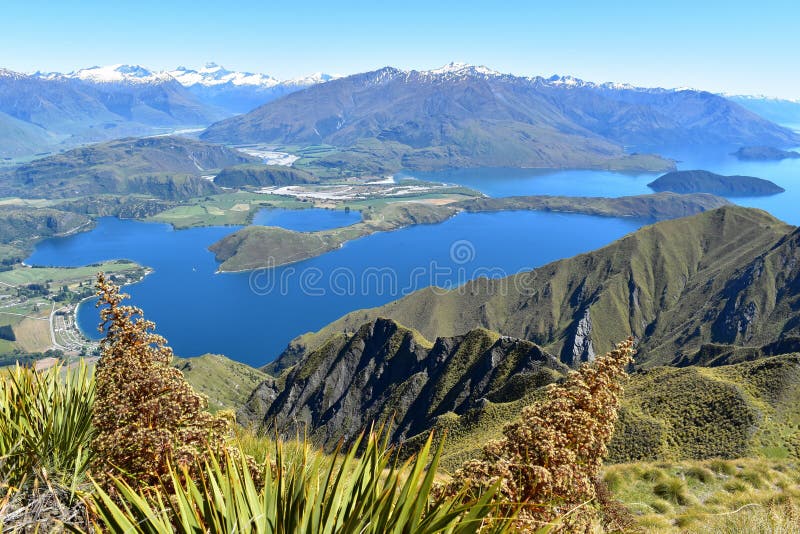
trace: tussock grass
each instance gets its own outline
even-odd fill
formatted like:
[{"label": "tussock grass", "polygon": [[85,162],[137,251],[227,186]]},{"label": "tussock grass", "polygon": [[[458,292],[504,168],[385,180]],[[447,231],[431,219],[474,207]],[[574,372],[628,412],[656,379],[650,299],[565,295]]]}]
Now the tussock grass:
[{"label": "tussock grass", "polygon": [[18,366],[0,372],[0,526],[12,524],[21,529],[26,528],[48,531],[62,524],[85,524],[85,509],[80,497],[87,484],[86,474],[91,456],[89,446],[94,435],[91,418],[95,392],[92,374],[85,363],[81,362],[75,367],[66,369],[56,366],[42,373]]},{"label": "tussock grass", "polygon": [[722,460],[717,459],[705,461],[687,461],[671,463],[639,463],[612,465],[605,469],[604,480],[612,482],[614,496],[621,500],[636,518],[637,526],[646,532],[709,532],[718,533],[761,532],[796,533],[800,525],[800,462],[787,460],[750,459]]},{"label": "tussock grass", "polygon": [[383,432],[372,432],[358,440],[348,452],[331,456],[313,453],[305,442],[299,450],[294,443],[289,457],[285,456],[282,444],[277,441],[275,458],[263,463],[262,482],[255,482],[245,457],[207,452],[199,481],[186,476],[186,472],[173,467],[168,474],[168,485],[174,489],[169,494],[150,487],[147,491],[137,491],[122,479],[115,479],[116,490],[123,501],[122,505],[97,485],[93,496],[94,506],[99,516],[99,526],[115,532],[154,533],[170,532],[174,524],[184,532],[253,533],[355,532],[364,533],[405,532],[424,533],[473,533],[483,526],[482,533],[509,533],[510,520],[496,517],[499,509],[493,502],[494,490],[476,499],[463,499],[463,494],[431,500],[441,448],[433,450],[431,438],[414,459],[398,465]]}]

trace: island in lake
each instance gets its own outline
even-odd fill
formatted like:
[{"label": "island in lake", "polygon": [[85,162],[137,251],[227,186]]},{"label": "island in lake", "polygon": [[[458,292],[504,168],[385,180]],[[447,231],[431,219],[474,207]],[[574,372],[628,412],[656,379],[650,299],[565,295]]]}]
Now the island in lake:
[{"label": "island in lake", "polygon": [[768,180],[749,176],[725,176],[702,170],[686,170],[682,171],[674,171],[663,175],[647,185],[656,192],[670,192],[686,194],[693,193],[706,193],[723,196],[732,197],[768,196],[784,192],[783,188]]},{"label": "island in lake", "polygon": [[750,161],[776,161],[786,159],[793,159],[800,158],[800,152],[779,149],[767,146],[747,146],[741,148],[732,154],[741,160]]}]

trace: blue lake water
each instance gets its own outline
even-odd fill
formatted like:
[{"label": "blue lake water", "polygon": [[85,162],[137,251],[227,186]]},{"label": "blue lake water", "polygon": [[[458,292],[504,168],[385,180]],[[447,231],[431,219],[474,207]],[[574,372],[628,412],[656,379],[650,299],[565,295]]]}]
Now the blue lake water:
[{"label": "blue lake water", "polygon": [[[548,171],[533,169],[470,169],[430,173],[404,173],[415,178],[460,184],[480,191],[494,197],[522,195],[606,196],[611,197],[654,193],[646,186],[661,174],[657,173],[628,174],[603,171]],[[679,170],[703,169],[726,175],[748,175],[770,180],[784,188],[786,192],[769,197],[739,198],[729,199],[737,204],[764,209],[780,219],[795,225],[800,225],[800,159],[790,159],[779,161],[741,161],[730,154],[736,147],[719,147],[700,150],[664,149],[658,152],[676,160]]]},{"label": "blue lake water", "polygon": [[[144,281],[127,288],[135,305],[142,307],[180,356],[220,353],[252,365],[263,365],[277,356],[291,339],[304,332],[316,330],[351,310],[380,305],[426,286],[453,287],[481,274],[511,274],[602,246],[640,227],[646,222],[555,213],[507,212],[487,214],[461,214],[439,225],[417,226],[397,231],[377,234],[348,243],[340,249],[298,264],[252,273],[216,274],[217,264],[207,247],[236,228],[216,227],[176,231],[167,225],[103,218],[91,232],[41,242],[27,262],[38,265],[83,265],[109,259],[128,258],[155,269]],[[624,196],[651,192],[647,186],[658,174],[627,174],[599,171],[547,171],[508,169],[485,169],[426,174],[418,173],[413,176],[462,184],[495,196],[542,194],[580,196]],[[770,179],[788,191],[771,197],[732,199],[739,204],[761,208],[792,224],[800,224],[800,159],[771,162],[742,162],[730,155],[730,147],[702,152],[665,150],[660,152],[677,160],[680,169],[705,169],[724,174],[744,174]],[[354,224],[361,215],[342,211],[312,210],[264,210],[257,215],[253,223],[308,231]],[[78,322],[87,334],[96,333],[97,311],[89,304],[80,308]]]},{"label": "blue lake water", "polygon": [[[169,225],[103,218],[91,232],[41,242],[27,262],[36,265],[78,266],[114,258],[128,258],[155,269],[143,282],[125,288],[132,296],[132,303],[143,308],[180,356],[220,353],[252,365],[262,365],[274,359],[294,336],[320,328],[351,310],[383,304],[425,286],[451,287],[483,273],[492,276],[522,271],[599,247],[638,228],[643,222],[581,215],[526,212],[510,212],[486,214],[461,214],[441,224],[375,234],[349,243],[326,255],[289,266],[250,273],[215,274],[217,263],[206,247],[236,229],[226,226],[175,231]],[[89,302],[79,309],[79,323],[85,333],[96,335],[97,311]],[[283,215],[288,226],[293,218],[326,218],[322,210],[307,210]]]}]

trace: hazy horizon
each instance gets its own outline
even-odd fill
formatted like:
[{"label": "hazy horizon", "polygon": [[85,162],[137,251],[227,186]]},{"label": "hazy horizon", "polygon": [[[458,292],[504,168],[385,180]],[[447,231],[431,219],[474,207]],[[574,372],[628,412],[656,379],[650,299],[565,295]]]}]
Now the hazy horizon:
[{"label": "hazy horizon", "polygon": [[197,6],[183,0],[166,4],[149,1],[108,4],[92,0],[77,5],[37,1],[4,5],[10,23],[0,37],[3,67],[20,72],[68,72],[97,65],[136,64],[156,70],[168,70],[180,66],[196,68],[213,61],[231,70],[264,73],[284,80],[319,72],[346,75],[372,70],[388,65],[404,69],[429,70],[454,61],[486,66],[501,72],[527,76],[568,75],[595,82],[615,82],[647,87],[688,87],[721,93],[762,95],[791,99],[800,99],[800,72],[793,68],[800,38],[794,28],[796,5],[791,2],[690,2],[682,0],[665,5],[632,5],[614,1],[600,4],[582,1],[544,8],[529,2],[509,2],[499,5],[465,2],[422,3],[416,0],[392,7],[360,2],[307,2],[301,10],[270,2],[241,1],[229,6]]}]

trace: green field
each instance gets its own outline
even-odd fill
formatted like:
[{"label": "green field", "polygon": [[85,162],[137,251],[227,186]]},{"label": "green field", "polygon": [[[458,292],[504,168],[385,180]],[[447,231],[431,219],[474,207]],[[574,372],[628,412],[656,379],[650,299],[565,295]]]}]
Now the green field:
[{"label": "green field", "polygon": [[49,282],[57,284],[84,279],[92,279],[98,272],[113,273],[128,271],[141,268],[136,263],[125,260],[117,260],[87,266],[71,268],[57,267],[20,267],[0,273],[0,283],[11,285],[22,285]]},{"label": "green field", "polygon": [[150,217],[146,220],[167,223],[178,229],[206,226],[247,225],[260,208],[276,208],[299,209],[312,207],[311,204],[283,196],[238,191],[230,193],[215,195],[193,199],[184,204]]}]

